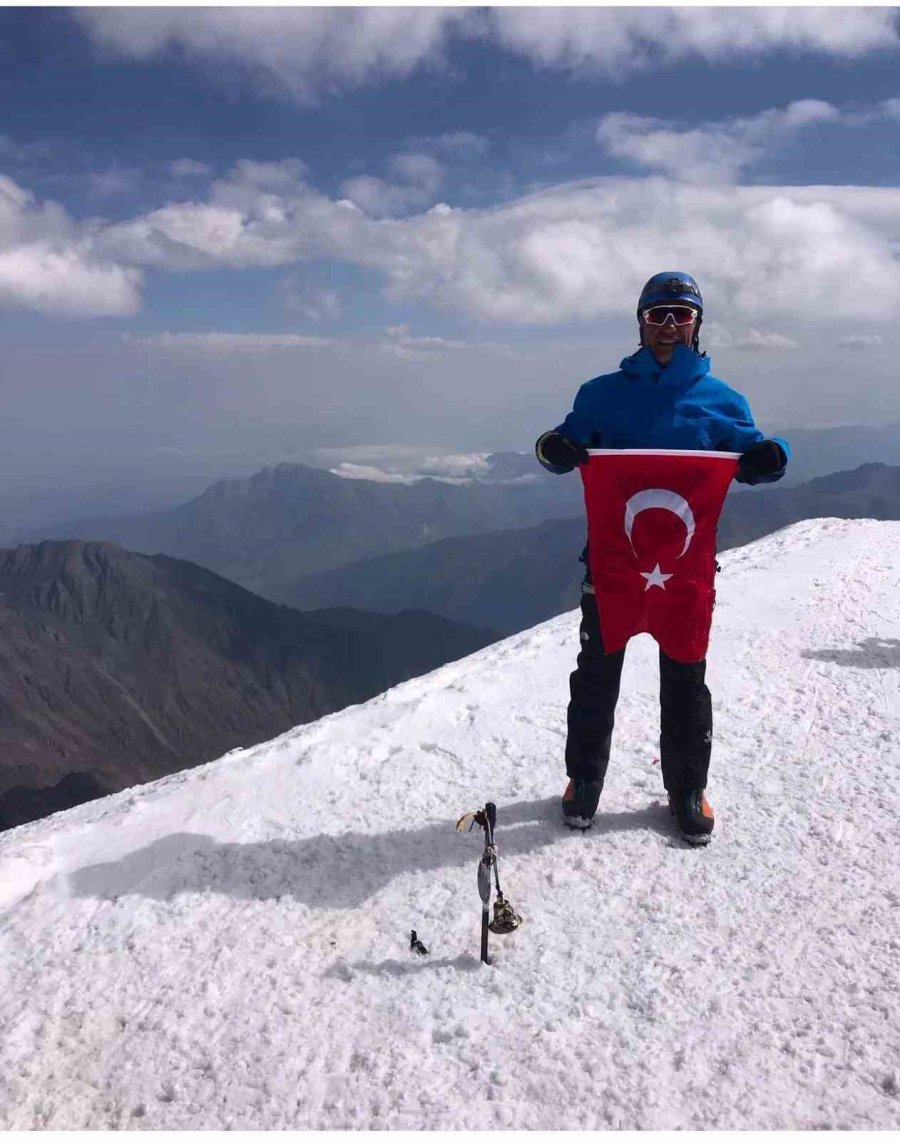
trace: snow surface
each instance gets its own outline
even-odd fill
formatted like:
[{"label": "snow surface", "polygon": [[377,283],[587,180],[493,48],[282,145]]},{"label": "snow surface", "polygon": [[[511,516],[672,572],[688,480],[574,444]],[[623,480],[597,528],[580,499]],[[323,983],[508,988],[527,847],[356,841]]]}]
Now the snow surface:
[{"label": "snow surface", "polygon": [[[717,721],[710,791],[718,826],[708,850],[690,849],[674,833],[655,765],[658,708],[655,643],[643,636],[629,648],[608,785],[593,830],[574,835],[560,825],[567,680],[577,649],[577,613],[566,614],[359,705],[220,760],[5,833],[0,844],[0,1126],[25,1129],[897,1128],[900,1117],[900,824],[900,523],[820,520],[802,523],[723,556],[709,670]],[[489,799],[497,801],[500,884],[526,921],[516,934],[491,938],[494,965],[480,965],[476,876],[482,833],[458,834],[455,819]],[[408,950],[411,927],[432,953],[420,958]]]}]

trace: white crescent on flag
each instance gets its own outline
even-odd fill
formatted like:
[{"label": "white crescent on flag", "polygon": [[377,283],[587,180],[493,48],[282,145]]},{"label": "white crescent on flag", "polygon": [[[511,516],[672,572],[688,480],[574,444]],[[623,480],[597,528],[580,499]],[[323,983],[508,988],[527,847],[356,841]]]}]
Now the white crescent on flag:
[{"label": "white crescent on flag", "polygon": [[635,521],[640,512],[652,508],[660,508],[670,511],[684,522],[686,529],[686,535],[684,547],[678,557],[682,557],[689,549],[695,530],[695,522],[693,512],[687,500],[672,490],[652,488],[636,493],[626,503],[624,525],[625,531],[634,552],[632,533]]}]

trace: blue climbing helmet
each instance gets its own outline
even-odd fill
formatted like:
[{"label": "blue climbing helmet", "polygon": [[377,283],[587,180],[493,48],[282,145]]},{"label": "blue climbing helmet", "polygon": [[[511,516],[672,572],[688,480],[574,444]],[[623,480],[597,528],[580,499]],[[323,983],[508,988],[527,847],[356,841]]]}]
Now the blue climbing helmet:
[{"label": "blue climbing helmet", "polygon": [[702,316],[703,302],[699,287],[694,279],[688,274],[677,271],[663,271],[652,276],[643,287],[638,304],[638,315],[645,309],[655,304],[666,303],[686,303],[698,309]]},{"label": "blue climbing helmet", "polygon": [[692,347],[697,351],[699,344],[699,331],[703,315],[703,299],[698,285],[691,275],[680,271],[663,271],[652,276],[646,283],[641,292],[637,308],[637,316],[639,321],[643,310],[657,304],[674,304],[681,303],[690,305],[698,310],[698,315]]}]

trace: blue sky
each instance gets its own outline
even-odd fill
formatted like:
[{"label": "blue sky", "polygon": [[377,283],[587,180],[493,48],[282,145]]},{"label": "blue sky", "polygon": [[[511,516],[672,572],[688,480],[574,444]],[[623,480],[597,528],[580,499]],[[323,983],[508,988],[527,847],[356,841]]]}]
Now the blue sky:
[{"label": "blue sky", "polygon": [[634,302],[643,279],[662,268],[682,267],[698,276],[707,298],[706,342],[715,371],[746,392],[766,429],[900,419],[893,356],[900,292],[900,36],[896,11],[888,8],[410,9],[0,9],[0,326],[7,413],[0,440],[18,475],[39,469],[45,482],[68,478],[75,458],[88,477],[153,474],[162,454],[170,471],[209,473],[367,449],[526,450],[540,429],[562,419],[581,380],[612,368],[635,345]]}]

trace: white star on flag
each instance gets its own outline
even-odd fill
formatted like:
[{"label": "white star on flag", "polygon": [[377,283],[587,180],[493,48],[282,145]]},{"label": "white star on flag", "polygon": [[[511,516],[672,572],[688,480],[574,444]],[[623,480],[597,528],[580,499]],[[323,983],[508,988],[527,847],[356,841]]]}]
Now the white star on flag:
[{"label": "white star on flag", "polygon": [[638,572],[647,580],[645,588],[645,591],[650,589],[650,587],[655,586],[665,589],[665,582],[673,576],[672,574],[663,574],[658,563],[652,572]]}]

